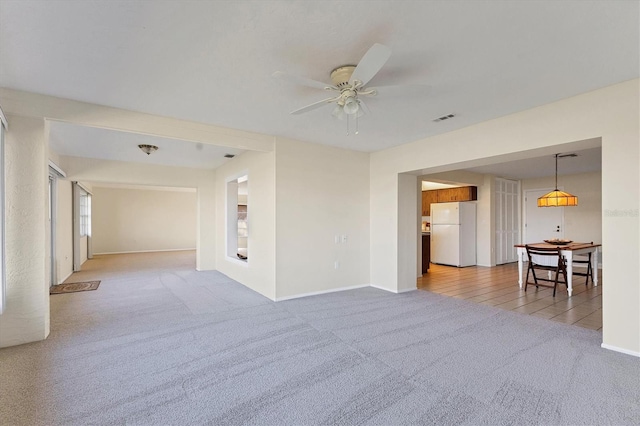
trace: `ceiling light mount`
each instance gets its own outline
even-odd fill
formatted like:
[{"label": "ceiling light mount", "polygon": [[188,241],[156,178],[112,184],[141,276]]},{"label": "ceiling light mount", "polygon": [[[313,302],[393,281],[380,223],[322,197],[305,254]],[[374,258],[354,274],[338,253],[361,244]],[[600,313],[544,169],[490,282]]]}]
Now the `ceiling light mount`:
[{"label": "ceiling light mount", "polygon": [[336,87],[341,88],[345,88],[350,86],[349,81],[356,67],[355,65],[345,65],[336,68],[330,72],[330,77],[332,82]]},{"label": "ceiling light mount", "polygon": [[138,148],[148,155],[158,150],[158,147],[154,145],[145,144],[142,144],[138,145]]},{"label": "ceiling light mount", "polygon": [[558,173],[558,158],[569,157],[576,157],[578,154],[555,154],[555,188],[554,190],[538,198],[537,203],[538,207],[553,207],[578,206],[578,197],[566,192],[560,191],[558,189],[557,179]]}]

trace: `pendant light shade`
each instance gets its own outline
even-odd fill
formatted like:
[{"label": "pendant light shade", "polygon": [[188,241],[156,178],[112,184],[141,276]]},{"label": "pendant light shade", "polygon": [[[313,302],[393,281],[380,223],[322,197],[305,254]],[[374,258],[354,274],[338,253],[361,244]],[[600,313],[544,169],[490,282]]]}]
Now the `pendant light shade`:
[{"label": "pendant light shade", "polygon": [[538,207],[555,207],[574,206],[578,206],[578,200],[577,196],[561,191],[557,190],[557,189],[538,198],[537,203]]},{"label": "pendant light shade", "polygon": [[548,193],[542,196],[537,199],[537,207],[553,207],[578,206],[578,197],[569,193],[562,191],[558,190],[557,179],[557,169],[558,171],[557,163],[559,154],[555,154],[556,163],[555,176],[555,190]]}]

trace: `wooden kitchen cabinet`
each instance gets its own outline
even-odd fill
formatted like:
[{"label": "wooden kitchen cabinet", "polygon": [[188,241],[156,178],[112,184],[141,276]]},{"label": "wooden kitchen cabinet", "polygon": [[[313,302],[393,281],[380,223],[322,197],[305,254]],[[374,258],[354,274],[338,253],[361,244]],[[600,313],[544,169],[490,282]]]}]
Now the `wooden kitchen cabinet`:
[{"label": "wooden kitchen cabinet", "polygon": [[441,189],[437,190],[437,203],[449,202],[472,201],[477,200],[477,187],[473,186],[464,186],[466,187],[461,187]]},{"label": "wooden kitchen cabinet", "polygon": [[430,266],[430,234],[422,234],[422,274],[427,273]]},{"label": "wooden kitchen cabinet", "polygon": [[430,207],[431,203],[438,203],[438,190],[430,190],[428,191],[422,191],[422,216],[430,216]]}]

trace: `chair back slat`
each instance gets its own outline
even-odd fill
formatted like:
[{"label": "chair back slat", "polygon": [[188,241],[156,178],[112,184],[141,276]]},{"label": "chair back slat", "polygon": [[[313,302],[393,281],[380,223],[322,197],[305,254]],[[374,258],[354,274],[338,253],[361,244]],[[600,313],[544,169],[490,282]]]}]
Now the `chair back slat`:
[{"label": "chair back slat", "polygon": [[558,260],[562,257],[561,253],[560,248],[556,247],[552,248],[542,248],[536,247],[526,246],[525,245],[529,261],[539,265],[550,266],[554,266],[558,264]]}]

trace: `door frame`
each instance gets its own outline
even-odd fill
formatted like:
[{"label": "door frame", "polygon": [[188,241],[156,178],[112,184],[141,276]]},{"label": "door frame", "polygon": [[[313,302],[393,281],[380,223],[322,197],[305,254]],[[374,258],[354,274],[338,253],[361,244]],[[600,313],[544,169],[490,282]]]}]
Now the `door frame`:
[{"label": "door frame", "polygon": [[56,255],[57,245],[57,236],[58,196],[58,179],[66,177],[66,174],[54,163],[49,161],[48,175],[49,185],[49,224],[50,228],[49,232],[50,268],[49,281],[50,279],[50,286],[58,284],[57,265],[57,259]]}]

